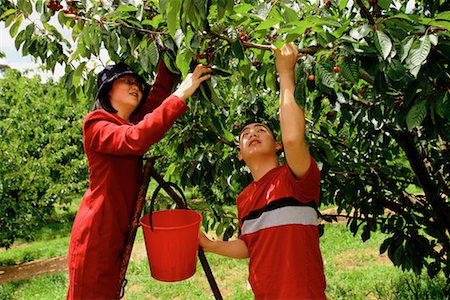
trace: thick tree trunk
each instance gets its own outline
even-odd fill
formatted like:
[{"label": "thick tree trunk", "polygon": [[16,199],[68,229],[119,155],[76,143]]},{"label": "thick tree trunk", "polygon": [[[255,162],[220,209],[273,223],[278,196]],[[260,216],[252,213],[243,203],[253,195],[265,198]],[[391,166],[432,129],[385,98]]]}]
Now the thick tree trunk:
[{"label": "thick tree trunk", "polygon": [[438,225],[436,228],[440,229],[443,237],[442,245],[446,254],[447,266],[448,264],[450,249],[450,243],[448,238],[450,229],[450,207],[448,203],[444,198],[443,189],[433,182],[431,175],[427,170],[423,159],[414,143],[413,138],[408,132],[399,132],[391,129],[390,132],[405,152],[411,167],[420,185],[423,189],[428,202],[430,203],[433,209],[433,216],[434,222]]}]

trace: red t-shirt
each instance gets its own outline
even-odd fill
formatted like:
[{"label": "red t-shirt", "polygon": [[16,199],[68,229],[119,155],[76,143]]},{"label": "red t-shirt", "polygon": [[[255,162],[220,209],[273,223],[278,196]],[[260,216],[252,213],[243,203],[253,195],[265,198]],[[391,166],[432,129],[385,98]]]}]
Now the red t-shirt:
[{"label": "red t-shirt", "polygon": [[319,247],[318,217],[316,209],[320,193],[320,172],[315,162],[311,157],[311,166],[306,174],[299,180],[295,179],[287,165],[281,166],[271,170],[258,181],[252,183],[243,190],[237,199],[238,215],[241,231],[241,238],[247,245],[250,257],[249,268],[249,280],[256,299],[325,299],[325,281],[322,258]]}]

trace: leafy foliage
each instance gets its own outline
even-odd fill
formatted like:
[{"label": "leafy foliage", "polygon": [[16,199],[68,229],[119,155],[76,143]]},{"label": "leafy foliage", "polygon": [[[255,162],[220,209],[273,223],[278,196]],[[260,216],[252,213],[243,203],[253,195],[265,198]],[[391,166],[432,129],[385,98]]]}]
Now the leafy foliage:
[{"label": "leafy foliage", "polygon": [[[363,240],[369,239],[372,232],[380,230],[388,235],[380,250],[387,253],[396,265],[419,273],[425,267],[432,276],[443,270],[449,278],[450,229],[449,186],[450,163],[449,42],[450,15],[447,1],[437,0],[414,1],[414,7],[407,7],[406,1],[326,1],[190,0],[64,1],[35,1],[6,1],[0,8],[0,15],[24,55],[33,55],[51,70],[57,62],[66,66],[65,85],[72,97],[83,94],[92,96],[95,89],[95,76],[87,62],[100,57],[103,48],[113,61],[123,61],[139,69],[144,76],[150,77],[160,58],[169,68],[185,76],[196,63],[209,63],[234,74],[224,77],[215,76],[191,99],[189,112],[183,116],[160,146],[152,149],[153,154],[163,153],[159,168],[168,170],[165,176],[185,187],[195,187],[195,196],[204,200],[215,220],[214,224],[203,224],[208,228],[216,228],[228,237],[237,229],[235,217],[226,215],[221,205],[232,203],[236,195],[250,178],[242,172],[245,168],[236,158],[237,149],[235,137],[245,120],[258,119],[277,124],[277,85],[273,56],[270,51],[270,43],[279,46],[287,42],[296,42],[301,53],[296,70],[297,84],[295,97],[308,113],[309,131],[308,137],[312,153],[322,168],[322,203],[338,205],[338,213],[347,215],[349,228],[355,234],[360,233]],[[73,41],[66,40],[55,27],[55,21],[72,32]],[[40,21],[28,21],[33,10],[40,14]],[[411,187],[424,193],[410,193]],[[329,221],[337,216],[322,216]]]},{"label": "leafy foliage", "polygon": [[1,157],[0,170],[0,224],[1,228],[0,239],[0,245],[8,247],[18,238],[29,239],[33,237],[33,228],[38,224],[47,220],[53,213],[56,207],[63,207],[68,205],[75,195],[81,192],[86,188],[87,178],[87,166],[82,147],[81,122],[87,108],[81,102],[74,105],[65,95],[64,89],[59,85],[52,83],[42,85],[39,78],[28,79],[15,70],[7,70],[0,82],[0,133],[1,137],[0,146]]}]

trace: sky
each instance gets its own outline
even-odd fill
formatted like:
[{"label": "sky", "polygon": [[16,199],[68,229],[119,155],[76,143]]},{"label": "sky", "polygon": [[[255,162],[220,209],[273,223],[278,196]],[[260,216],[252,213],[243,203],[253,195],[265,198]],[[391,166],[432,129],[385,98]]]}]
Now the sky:
[{"label": "sky", "polygon": [[62,66],[57,66],[55,69],[55,73],[42,71],[37,63],[33,62],[33,58],[31,56],[23,57],[20,49],[17,51],[14,44],[14,39],[9,35],[9,30],[4,28],[4,22],[0,22],[0,51],[4,53],[7,56],[4,58],[0,58],[0,64],[8,65],[12,68],[20,70],[23,73],[27,72],[26,75],[31,77],[36,74],[37,74],[41,77],[42,81],[48,81],[51,77],[56,81],[64,74],[64,70]]}]

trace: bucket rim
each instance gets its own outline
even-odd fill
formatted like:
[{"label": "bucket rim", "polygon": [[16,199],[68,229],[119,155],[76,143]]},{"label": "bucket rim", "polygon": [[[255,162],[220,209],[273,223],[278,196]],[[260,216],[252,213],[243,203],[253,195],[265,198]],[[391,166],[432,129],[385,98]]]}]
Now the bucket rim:
[{"label": "bucket rim", "polygon": [[[153,225],[153,229],[156,230],[161,230],[165,231],[167,230],[182,229],[190,227],[197,224],[201,222],[202,218],[202,215],[198,212],[194,210],[186,209],[166,209],[168,210],[164,210],[154,211],[153,213],[179,211],[183,211],[187,212],[192,213],[199,217],[199,219],[192,223],[186,225],[178,226],[168,226],[170,227],[164,226],[159,226]],[[149,213],[147,213],[140,217],[139,222],[141,226],[146,228],[151,229],[150,224],[147,224],[143,223],[144,216],[145,217],[149,215]]]}]

